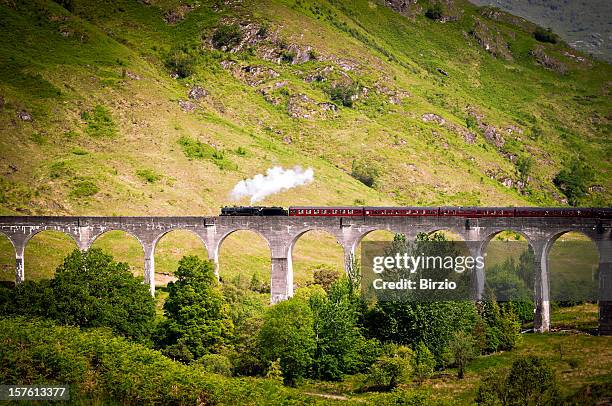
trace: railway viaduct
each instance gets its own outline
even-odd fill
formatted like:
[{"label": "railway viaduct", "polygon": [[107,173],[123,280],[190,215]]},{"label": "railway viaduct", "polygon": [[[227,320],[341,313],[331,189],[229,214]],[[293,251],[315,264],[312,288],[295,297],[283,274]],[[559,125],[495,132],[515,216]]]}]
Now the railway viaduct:
[{"label": "railway viaduct", "polygon": [[[199,236],[205,245],[210,258],[215,262],[218,275],[219,246],[227,236],[238,230],[248,230],[256,232],[267,241],[271,254],[271,302],[275,303],[293,295],[292,248],[301,235],[312,230],[321,230],[333,234],[344,250],[345,266],[349,266],[356,249],[362,238],[372,231],[381,230],[404,234],[410,241],[420,232],[430,233],[441,230],[447,230],[459,235],[466,241],[474,256],[483,254],[489,241],[498,233],[505,230],[512,230],[524,236],[534,251],[536,272],[534,284],[535,312],[534,326],[537,332],[549,331],[550,321],[548,255],[555,240],[564,233],[574,231],[583,233],[596,244],[599,254],[599,324],[600,334],[612,335],[612,221],[587,218],[520,217],[504,218],[480,218],[468,219],[457,217],[289,217],[281,216],[259,217],[20,217],[1,216],[0,221],[0,232],[11,241],[16,253],[16,282],[20,283],[27,277],[24,254],[26,244],[35,234],[47,230],[59,231],[71,235],[81,250],[87,250],[98,236],[110,230],[121,230],[134,236],[141,243],[144,253],[144,280],[153,295],[155,288],[154,255],[156,244],[163,235],[174,230],[188,230]],[[484,272],[475,275],[473,283],[475,299],[481,297],[485,285]]]}]

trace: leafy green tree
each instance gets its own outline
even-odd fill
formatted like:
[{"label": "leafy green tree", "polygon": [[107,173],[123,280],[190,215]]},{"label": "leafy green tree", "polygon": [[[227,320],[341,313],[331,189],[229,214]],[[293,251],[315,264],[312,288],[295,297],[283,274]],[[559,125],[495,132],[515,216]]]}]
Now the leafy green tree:
[{"label": "leafy green tree", "polygon": [[[110,327],[117,333],[138,340],[148,339],[152,331],[155,314],[155,305],[147,286],[132,275],[127,264],[115,262],[112,257],[101,250],[93,248],[87,251],[74,250],[56,270],[55,276],[48,287],[47,282],[40,285],[47,293],[50,286],[53,292],[53,300],[48,316],[66,324],[78,325],[82,327]],[[44,308],[45,304],[36,305]]]},{"label": "leafy green tree", "polygon": [[215,48],[220,48],[224,47],[231,48],[239,44],[242,39],[242,33],[238,24],[229,24],[227,25],[222,25],[218,28],[217,28],[212,37],[212,43]]},{"label": "leafy green tree", "polygon": [[535,356],[528,356],[514,360],[510,370],[502,370],[483,379],[477,393],[476,402],[481,405],[550,405],[559,404],[559,390],[557,380],[553,370],[542,358]]},{"label": "leafy green tree", "polygon": [[535,39],[541,42],[553,43],[554,44],[558,42],[558,36],[553,32],[551,28],[549,28],[537,27],[534,32],[533,34]]},{"label": "leafy green tree", "polygon": [[179,262],[179,267],[175,274],[177,281],[168,283],[169,294],[164,306],[164,312],[167,320],[160,325],[163,332],[162,339],[165,354],[187,363],[206,354],[218,352],[221,347],[231,336],[233,329],[233,324],[230,315],[230,309],[224,298],[210,261],[201,259],[196,256],[185,256]]},{"label": "leafy green tree", "polygon": [[570,164],[555,175],[553,182],[567,198],[570,205],[577,206],[583,198],[587,195],[589,183],[593,180],[594,176],[592,168],[582,161],[575,159]]},{"label": "leafy green tree", "polygon": [[347,277],[343,277],[332,285],[327,296],[324,292],[312,294],[309,301],[314,317],[314,328],[316,348],[313,363],[313,376],[320,379],[340,380],[344,374],[352,374],[363,370],[371,364],[376,357],[377,343],[373,340],[366,340],[358,326],[358,322],[360,305],[358,297],[354,297],[351,287],[352,283]]},{"label": "leafy green tree", "polygon": [[440,3],[437,3],[427,9],[425,14],[427,18],[434,20],[438,20],[442,18],[443,16],[443,9]]},{"label": "leafy green tree", "polygon": [[427,346],[421,341],[414,346],[414,354],[412,358],[412,366],[413,374],[416,380],[421,383],[432,375],[436,364],[436,360],[434,356]]},{"label": "leafy green tree", "polygon": [[471,334],[461,331],[459,331],[454,334],[452,339],[449,344],[449,348],[448,352],[449,356],[449,362],[457,368],[457,377],[462,380],[465,374],[465,369],[468,363],[476,357],[477,353],[477,347],[474,338]]},{"label": "leafy green tree", "polygon": [[267,364],[279,360],[283,376],[283,381],[286,385],[293,386],[297,380],[306,376],[313,362],[316,348],[315,336],[313,327],[314,319],[312,311],[306,300],[298,297],[294,297],[277,304],[270,308],[264,316],[264,322],[259,334],[259,346],[262,358]]}]

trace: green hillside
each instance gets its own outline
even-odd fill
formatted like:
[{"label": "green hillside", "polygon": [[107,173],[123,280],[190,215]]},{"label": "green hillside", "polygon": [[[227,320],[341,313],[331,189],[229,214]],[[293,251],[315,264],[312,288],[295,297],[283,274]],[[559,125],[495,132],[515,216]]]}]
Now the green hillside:
[{"label": "green hillside", "polygon": [[[610,65],[581,55],[563,43],[542,43],[533,38],[534,25],[496,10],[480,9],[466,1],[443,1],[438,20],[425,17],[437,9],[425,0],[406,7],[401,3],[358,0],[209,2],[165,0],[119,1],[64,0],[55,2],[1,0],[0,11],[0,214],[147,215],[213,215],[230,202],[229,192],[236,183],[277,165],[313,167],[315,182],[268,197],[260,204],[289,206],[303,204],[340,205],[360,204],[439,205],[567,205],[552,178],[575,159],[591,168],[580,204],[609,206],[612,199],[610,152]],[[3,241],[1,264],[8,270],[14,261],[7,241]],[[304,258],[316,256],[320,247],[314,237],[305,249]],[[374,182],[370,187],[358,180],[366,173]],[[521,165],[532,156],[532,165]]]}]

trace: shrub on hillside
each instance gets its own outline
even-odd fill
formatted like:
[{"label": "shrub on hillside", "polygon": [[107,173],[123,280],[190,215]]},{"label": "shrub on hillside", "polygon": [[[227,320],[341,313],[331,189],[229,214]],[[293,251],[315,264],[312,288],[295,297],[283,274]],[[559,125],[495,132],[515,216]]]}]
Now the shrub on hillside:
[{"label": "shrub on hillside", "polygon": [[413,375],[418,382],[422,382],[428,378],[432,375],[436,365],[436,360],[434,356],[426,345],[422,341],[417,343],[414,347],[414,354],[411,360]]},{"label": "shrub on hillside", "polygon": [[197,363],[202,366],[205,371],[208,372],[218,374],[225,376],[232,376],[232,365],[230,361],[226,356],[219,354],[207,354],[198,359]]},{"label": "shrub on hillside", "polygon": [[214,31],[212,38],[212,43],[214,47],[219,49],[224,47],[231,48],[239,44],[242,38],[242,34],[240,28],[237,24],[231,24],[227,25],[222,25]]},{"label": "shrub on hillside", "polygon": [[434,20],[438,20],[442,18],[443,16],[443,11],[442,7],[440,3],[436,3],[428,8],[425,13],[425,16],[430,19]]},{"label": "shrub on hillside", "polygon": [[373,163],[360,160],[353,160],[352,167],[351,176],[359,181],[365,185],[369,187],[373,187],[379,175],[378,169],[374,165]]},{"label": "shrub on hillside", "polygon": [[327,265],[320,264],[315,267],[313,271],[313,275],[314,283],[320,286],[327,292],[329,292],[332,285],[338,281],[341,277],[341,273],[336,269]]},{"label": "shrub on hillside", "polygon": [[570,205],[577,206],[586,195],[587,195],[589,183],[593,181],[594,175],[592,168],[582,161],[574,159],[567,166],[557,173],[553,180],[553,182],[567,198]]},{"label": "shrub on hillside", "polygon": [[543,42],[555,44],[558,42],[558,36],[553,32],[551,28],[549,28],[545,29],[541,27],[537,27],[533,33],[534,38],[538,41]]},{"label": "shrub on hillside", "polygon": [[174,48],[166,57],[165,64],[167,68],[174,72],[178,77],[182,78],[186,78],[192,75],[194,72],[196,64],[196,58],[187,50],[179,48]]},{"label": "shrub on hillside", "polygon": [[336,83],[329,88],[329,95],[331,100],[346,107],[352,107],[354,99],[357,95],[359,91],[359,85],[352,83]]},{"label": "shrub on hillside", "polygon": [[463,379],[465,373],[465,369],[468,363],[475,358],[478,354],[477,346],[474,337],[470,334],[462,331],[458,331],[453,336],[449,344],[448,353],[448,359],[449,363],[457,368],[457,376],[459,379]]}]

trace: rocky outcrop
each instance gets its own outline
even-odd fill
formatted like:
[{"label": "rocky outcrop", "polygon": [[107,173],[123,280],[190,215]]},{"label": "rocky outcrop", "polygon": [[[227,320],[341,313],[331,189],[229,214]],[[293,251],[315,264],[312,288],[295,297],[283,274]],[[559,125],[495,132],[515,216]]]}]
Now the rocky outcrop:
[{"label": "rocky outcrop", "polygon": [[194,10],[197,6],[190,5],[186,4],[182,4],[174,9],[167,12],[164,16],[164,21],[168,24],[173,25],[183,21],[188,13]]},{"label": "rocky outcrop", "polygon": [[567,69],[566,65],[555,59],[546,54],[543,46],[539,45],[532,50],[530,52],[536,62],[547,69],[551,70],[558,73],[563,74],[567,73]]},{"label": "rocky outcrop", "polygon": [[208,91],[207,91],[203,88],[199,86],[194,86],[189,90],[188,95],[190,99],[198,101],[207,96],[208,96]]},{"label": "rocky outcrop", "polygon": [[179,100],[179,105],[183,111],[188,112],[192,112],[196,110],[197,106],[197,105],[189,101]]},{"label": "rocky outcrop", "polygon": [[274,70],[265,66],[249,65],[242,66],[235,62],[226,60],[221,62],[221,66],[232,73],[235,78],[240,80],[250,86],[255,87],[260,85],[270,79],[280,76],[280,74]]},{"label": "rocky outcrop", "polygon": [[19,119],[23,121],[32,121],[33,119],[32,115],[29,112],[25,111],[21,111],[17,113]]},{"label": "rocky outcrop", "polygon": [[502,35],[499,31],[490,29],[486,24],[477,18],[474,26],[470,33],[473,38],[475,38],[479,45],[489,53],[497,58],[501,58],[509,61],[514,60],[507,44]]},{"label": "rocky outcrop", "polygon": [[475,143],[476,135],[467,129],[459,125],[449,122],[440,116],[436,114],[432,113],[427,113],[422,116],[422,121],[428,123],[432,122],[437,124],[453,133],[457,134],[463,138],[465,142],[470,144]]}]

